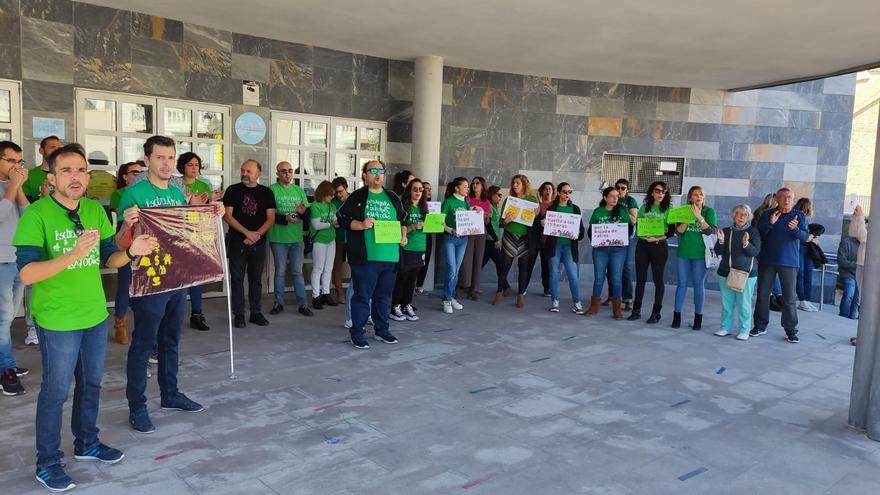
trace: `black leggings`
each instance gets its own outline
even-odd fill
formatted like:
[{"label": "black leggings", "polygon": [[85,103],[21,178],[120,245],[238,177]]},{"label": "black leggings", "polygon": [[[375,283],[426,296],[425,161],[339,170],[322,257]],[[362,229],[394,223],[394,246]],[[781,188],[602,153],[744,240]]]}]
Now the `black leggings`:
[{"label": "black leggings", "polygon": [[507,285],[507,276],[512,266],[515,257],[518,263],[518,294],[524,294],[527,289],[531,276],[530,268],[534,266],[534,262],[537,256],[537,250],[529,250],[527,237],[517,237],[505,231],[502,238],[502,250],[503,260],[501,274],[498,280],[497,290],[500,292],[504,290]]},{"label": "black leggings", "polygon": [[404,306],[411,304],[419,273],[423,266],[421,262],[422,253],[411,251],[402,250],[401,255],[401,261],[398,266],[398,270],[392,296],[392,307],[399,305]]},{"label": "black leggings", "polygon": [[652,243],[639,238],[636,245],[635,254],[636,278],[635,298],[633,304],[633,311],[640,311],[642,306],[649,266],[651,269],[655,290],[654,302],[652,312],[659,313],[662,307],[665,290],[664,279],[664,272],[668,257],[668,251],[667,242]]},{"label": "black leggings", "polygon": [[503,289],[506,289],[510,287],[502,273],[504,258],[502,251],[498,248],[496,248],[496,241],[493,241],[487,237],[486,242],[486,246],[482,262],[482,267],[486,266],[490,260],[495,264],[496,276],[498,280],[503,280],[504,284]]}]

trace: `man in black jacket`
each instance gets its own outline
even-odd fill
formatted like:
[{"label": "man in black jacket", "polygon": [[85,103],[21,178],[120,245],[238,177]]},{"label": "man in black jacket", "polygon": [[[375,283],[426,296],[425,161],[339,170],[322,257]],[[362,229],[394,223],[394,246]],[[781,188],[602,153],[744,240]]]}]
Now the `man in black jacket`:
[{"label": "man in black jacket", "polygon": [[[399,342],[389,331],[389,302],[395,284],[397,264],[400,257],[400,248],[407,244],[406,227],[400,226],[407,216],[398,197],[384,188],[386,168],[379,159],[365,163],[362,172],[365,186],[351,193],[338,212],[337,217],[340,227],[347,230],[346,256],[351,267],[354,292],[351,303],[352,325],[350,331],[352,345],[359,349],[368,349],[369,345],[364,336],[364,326],[372,313],[376,340],[391,344]],[[396,222],[402,234],[399,243],[376,242],[376,222]],[[379,228],[395,227],[388,223],[382,223]]]}]

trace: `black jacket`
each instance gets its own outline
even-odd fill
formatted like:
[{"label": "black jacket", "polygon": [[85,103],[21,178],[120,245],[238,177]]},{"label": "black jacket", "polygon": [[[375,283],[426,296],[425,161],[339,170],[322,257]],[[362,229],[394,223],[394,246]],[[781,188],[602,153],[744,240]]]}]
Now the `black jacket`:
[{"label": "black jacket", "polygon": [[[553,236],[543,236],[542,233],[543,245],[541,246],[543,259],[550,259],[555,255],[556,247],[558,238]],[[582,217],[579,231],[578,240],[572,240],[571,246],[572,258],[575,263],[579,262],[579,241],[584,238],[585,232]],[[544,232],[540,222],[545,217],[542,216],[535,221],[537,227],[541,229],[540,232]],[[573,214],[581,214],[580,208],[572,203],[573,210]],[[557,211],[558,204],[553,203],[546,211]]]},{"label": "black jacket", "polygon": [[[364,221],[366,204],[368,197],[368,187],[365,186],[352,192],[347,199],[340,207],[337,213],[337,219],[339,226],[347,231],[347,238],[345,247],[348,262],[353,265],[367,263],[367,252],[363,230],[351,230],[351,224],[352,220]],[[397,220],[402,223],[406,220],[407,215],[398,196],[391,190],[384,189],[397,214]]]},{"label": "black jacket", "polygon": [[722,257],[717,272],[719,276],[728,277],[730,270],[730,253],[732,250],[733,268],[743,271],[749,270],[751,265],[750,277],[756,277],[758,273],[757,260],[755,259],[759,254],[761,247],[761,238],[757,227],[753,223],[748,230],[749,236],[749,243],[747,247],[742,246],[744,231],[733,231],[732,227],[723,228],[725,243],[716,242],[714,249],[715,253]]},{"label": "black jacket", "polygon": [[840,242],[837,253],[837,260],[839,277],[851,277],[855,279],[857,267],[857,257],[860,244],[859,240],[853,237],[844,237]]}]

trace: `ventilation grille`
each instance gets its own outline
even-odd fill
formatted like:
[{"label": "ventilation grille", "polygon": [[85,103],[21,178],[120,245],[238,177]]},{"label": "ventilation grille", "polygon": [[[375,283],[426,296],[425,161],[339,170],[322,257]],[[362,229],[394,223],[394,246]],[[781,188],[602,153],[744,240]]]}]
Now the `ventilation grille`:
[{"label": "ventilation grille", "polygon": [[649,155],[640,155],[609,153],[603,153],[602,168],[602,180],[612,186],[619,178],[626,178],[630,184],[630,192],[643,194],[648,192],[649,185],[655,181],[663,181],[667,183],[671,194],[678,195],[682,194],[682,180],[684,175],[685,157],[676,157]]}]

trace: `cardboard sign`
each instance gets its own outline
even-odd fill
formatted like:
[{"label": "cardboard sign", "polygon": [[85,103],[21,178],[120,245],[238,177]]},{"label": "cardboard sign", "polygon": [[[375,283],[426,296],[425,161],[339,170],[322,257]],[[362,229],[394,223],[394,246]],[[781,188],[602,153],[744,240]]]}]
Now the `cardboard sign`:
[{"label": "cardboard sign", "polygon": [[844,214],[852,215],[854,213],[855,209],[858,204],[858,195],[852,192],[845,201]]},{"label": "cardboard sign", "polygon": [[628,246],[629,242],[628,223],[604,223],[602,224],[595,224],[591,225],[592,236],[591,241],[592,247],[605,247]]},{"label": "cardboard sign", "polygon": [[581,215],[557,212],[548,210],[545,217],[543,234],[548,236],[559,237],[563,237],[576,240],[579,236],[581,223]]},{"label": "cardboard sign", "polygon": [[398,244],[402,241],[401,225],[399,221],[388,221],[376,220],[373,227],[375,236],[375,242],[378,244],[384,244],[388,243],[393,244]]},{"label": "cardboard sign", "polygon": [[444,232],[445,223],[445,219],[446,215],[442,213],[429,213],[425,218],[424,222],[423,231],[425,234],[432,233],[440,233]]},{"label": "cardboard sign", "polygon": [[428,201],[427,203],[428,211],[429,213],[434,214],[438,214],[442,211],[441,210],[442,203],[438,201]]},{"label": "cardboard sign", "polygon": [[670,208],[667,223],[674,224],[681,223],[690,224],[697,222],[693,212],[693,206],[689,204],[675,208]]},{"label": "cardboard sign", "polygon": [[510,196],[506,200],[504,209],[502,213],[502,218],[506,218],[511,211],[514,215],[513,222],[528,226],[532,226],[539,210],[539,204]]},{"label": "cardboard sign", "polygon": [[481,210],[460,210],[455,212],[456,214],[456,233],[460,236],[464,236],[485,234],[484,216]]},{"label": "cardboard sign", "polygon": [[664,237],[666,232],[666,222],[664,218],[660,217],[648,218],[650,217],[639,217],[637,220],[637,237]]}]

